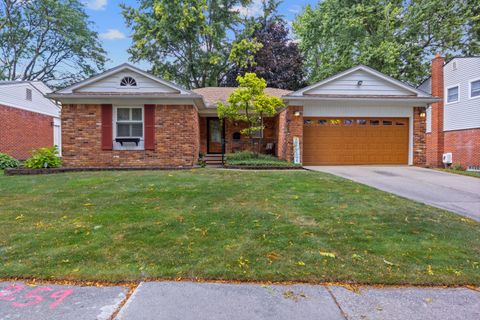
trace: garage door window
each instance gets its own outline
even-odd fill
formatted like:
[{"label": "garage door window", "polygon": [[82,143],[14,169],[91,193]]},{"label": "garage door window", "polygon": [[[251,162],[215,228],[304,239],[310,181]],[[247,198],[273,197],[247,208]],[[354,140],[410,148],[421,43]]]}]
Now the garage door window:
[{"label": "garage door window", "polygon": [[395,124],[398,126],[402,126],[406,124],[402,122],[396,122]]},{"label": "garage door window", "polygon": [[350,119],[345,119],[343,122],[344,125],[352,125],[354,121]]},{"label": "garage door window", "polygon": [[380,121],[378,120],[370,120],[370,125],[374,126],[378,126],[380,123]]},{"label": "garage door window", "polygon": [[332,125],[339,125],[343,122],[339,119],[331,119],[330,121],[329,119],[329,124]]},{"label": "garage door window", "polygon": [[312,120],[305,119],[304,121],[304,125],[308,125],[312,124]]},{"label": "garage door window", "polygon": [[384,120],[383,123],[384,126],[391,126],[393,124],[392,121]]},{"label": "garage door window", "polygon": [[358,119],[357,121],[357,125],[367,125],[367,120],[363,119]]},{"label": "garage door window", "polygon": [[319,120],[318,119],[318,124],[321,125],[326,125],[328,123],[327,120],[323,119]]}]

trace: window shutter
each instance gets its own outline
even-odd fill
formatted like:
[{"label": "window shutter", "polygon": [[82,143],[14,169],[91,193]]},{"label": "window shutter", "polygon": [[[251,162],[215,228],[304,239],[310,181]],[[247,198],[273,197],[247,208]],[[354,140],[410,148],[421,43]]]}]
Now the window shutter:
[{"label": "window shutter", "polygon": [[112,118],[112,104],[101,104],[101,140],[102,150],[113,150],[113,144],[112,139],[113,141]]},{"label": "window shutter", "polygon": [[155,105],[144,105],[144,124],[145,130],[144,146],[145,150],[155,150]]}]

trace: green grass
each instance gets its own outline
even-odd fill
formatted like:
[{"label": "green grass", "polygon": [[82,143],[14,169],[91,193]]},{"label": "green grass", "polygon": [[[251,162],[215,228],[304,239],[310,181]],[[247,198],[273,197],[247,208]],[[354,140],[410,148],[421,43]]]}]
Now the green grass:
[{"label": "green grass", "polygon": [[233,166],[249,166],[282,167],[291,167],[300,166],[290,162],[281,160],[276,157],[271,155],[261,154],[254,154],[248,151],[241,151],[243,152],[231,153],[226,155],[226,164]]},{"label": "green grass", "polygon": [[480,172],[469,171],[454,169],[440,169],[441,171],[458,174],[463,175],[480,178]]},{"label": "green grass", "polygon": [[126,281],[159,278],[193,278],[277,281],[339,282],[390,284],[480,284],[480,224],[447,212],[407,200],[327,174],[306,171],[266,172],[197,169],[188,171],[95,172],[29,176],[0,176],[0,277],[30,277],[48,279]]}]

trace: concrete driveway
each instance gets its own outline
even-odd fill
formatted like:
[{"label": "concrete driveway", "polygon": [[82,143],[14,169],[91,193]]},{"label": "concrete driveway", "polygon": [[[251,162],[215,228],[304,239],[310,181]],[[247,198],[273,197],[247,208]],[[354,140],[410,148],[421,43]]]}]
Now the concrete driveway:
[{"label": "concrete driveway", "polygon": [[423,168],[403,166],[306,166],[307,169],[329,173],[371,186],[410,199],[454,212],[478,221],[480,221],[480,178],[459,175]]}]

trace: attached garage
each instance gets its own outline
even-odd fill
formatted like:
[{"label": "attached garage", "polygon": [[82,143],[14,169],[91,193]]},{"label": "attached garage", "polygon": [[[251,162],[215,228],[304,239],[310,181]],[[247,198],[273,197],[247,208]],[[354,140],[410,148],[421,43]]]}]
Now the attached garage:
[{"label": "attached garage", "polygon": [[351,117],[345,118],[305,117],[303,131],[303,164],[308,165],[339,165],[362,164],[408,164],[409,138],[409,118],[355,118]]},{"label": "attached garage", "polygon": [[404,165],[423,164],[425,155],[425,106],[439,99],[368,67],[360,65],[333,76],[310,86],[284,96],[289,105],[304,112],[295,112],[296,119],[288,119],[294,123],[290,134],[292,139],[296,137],[301,140],[299,151],[302,164],[309,165]]}]

